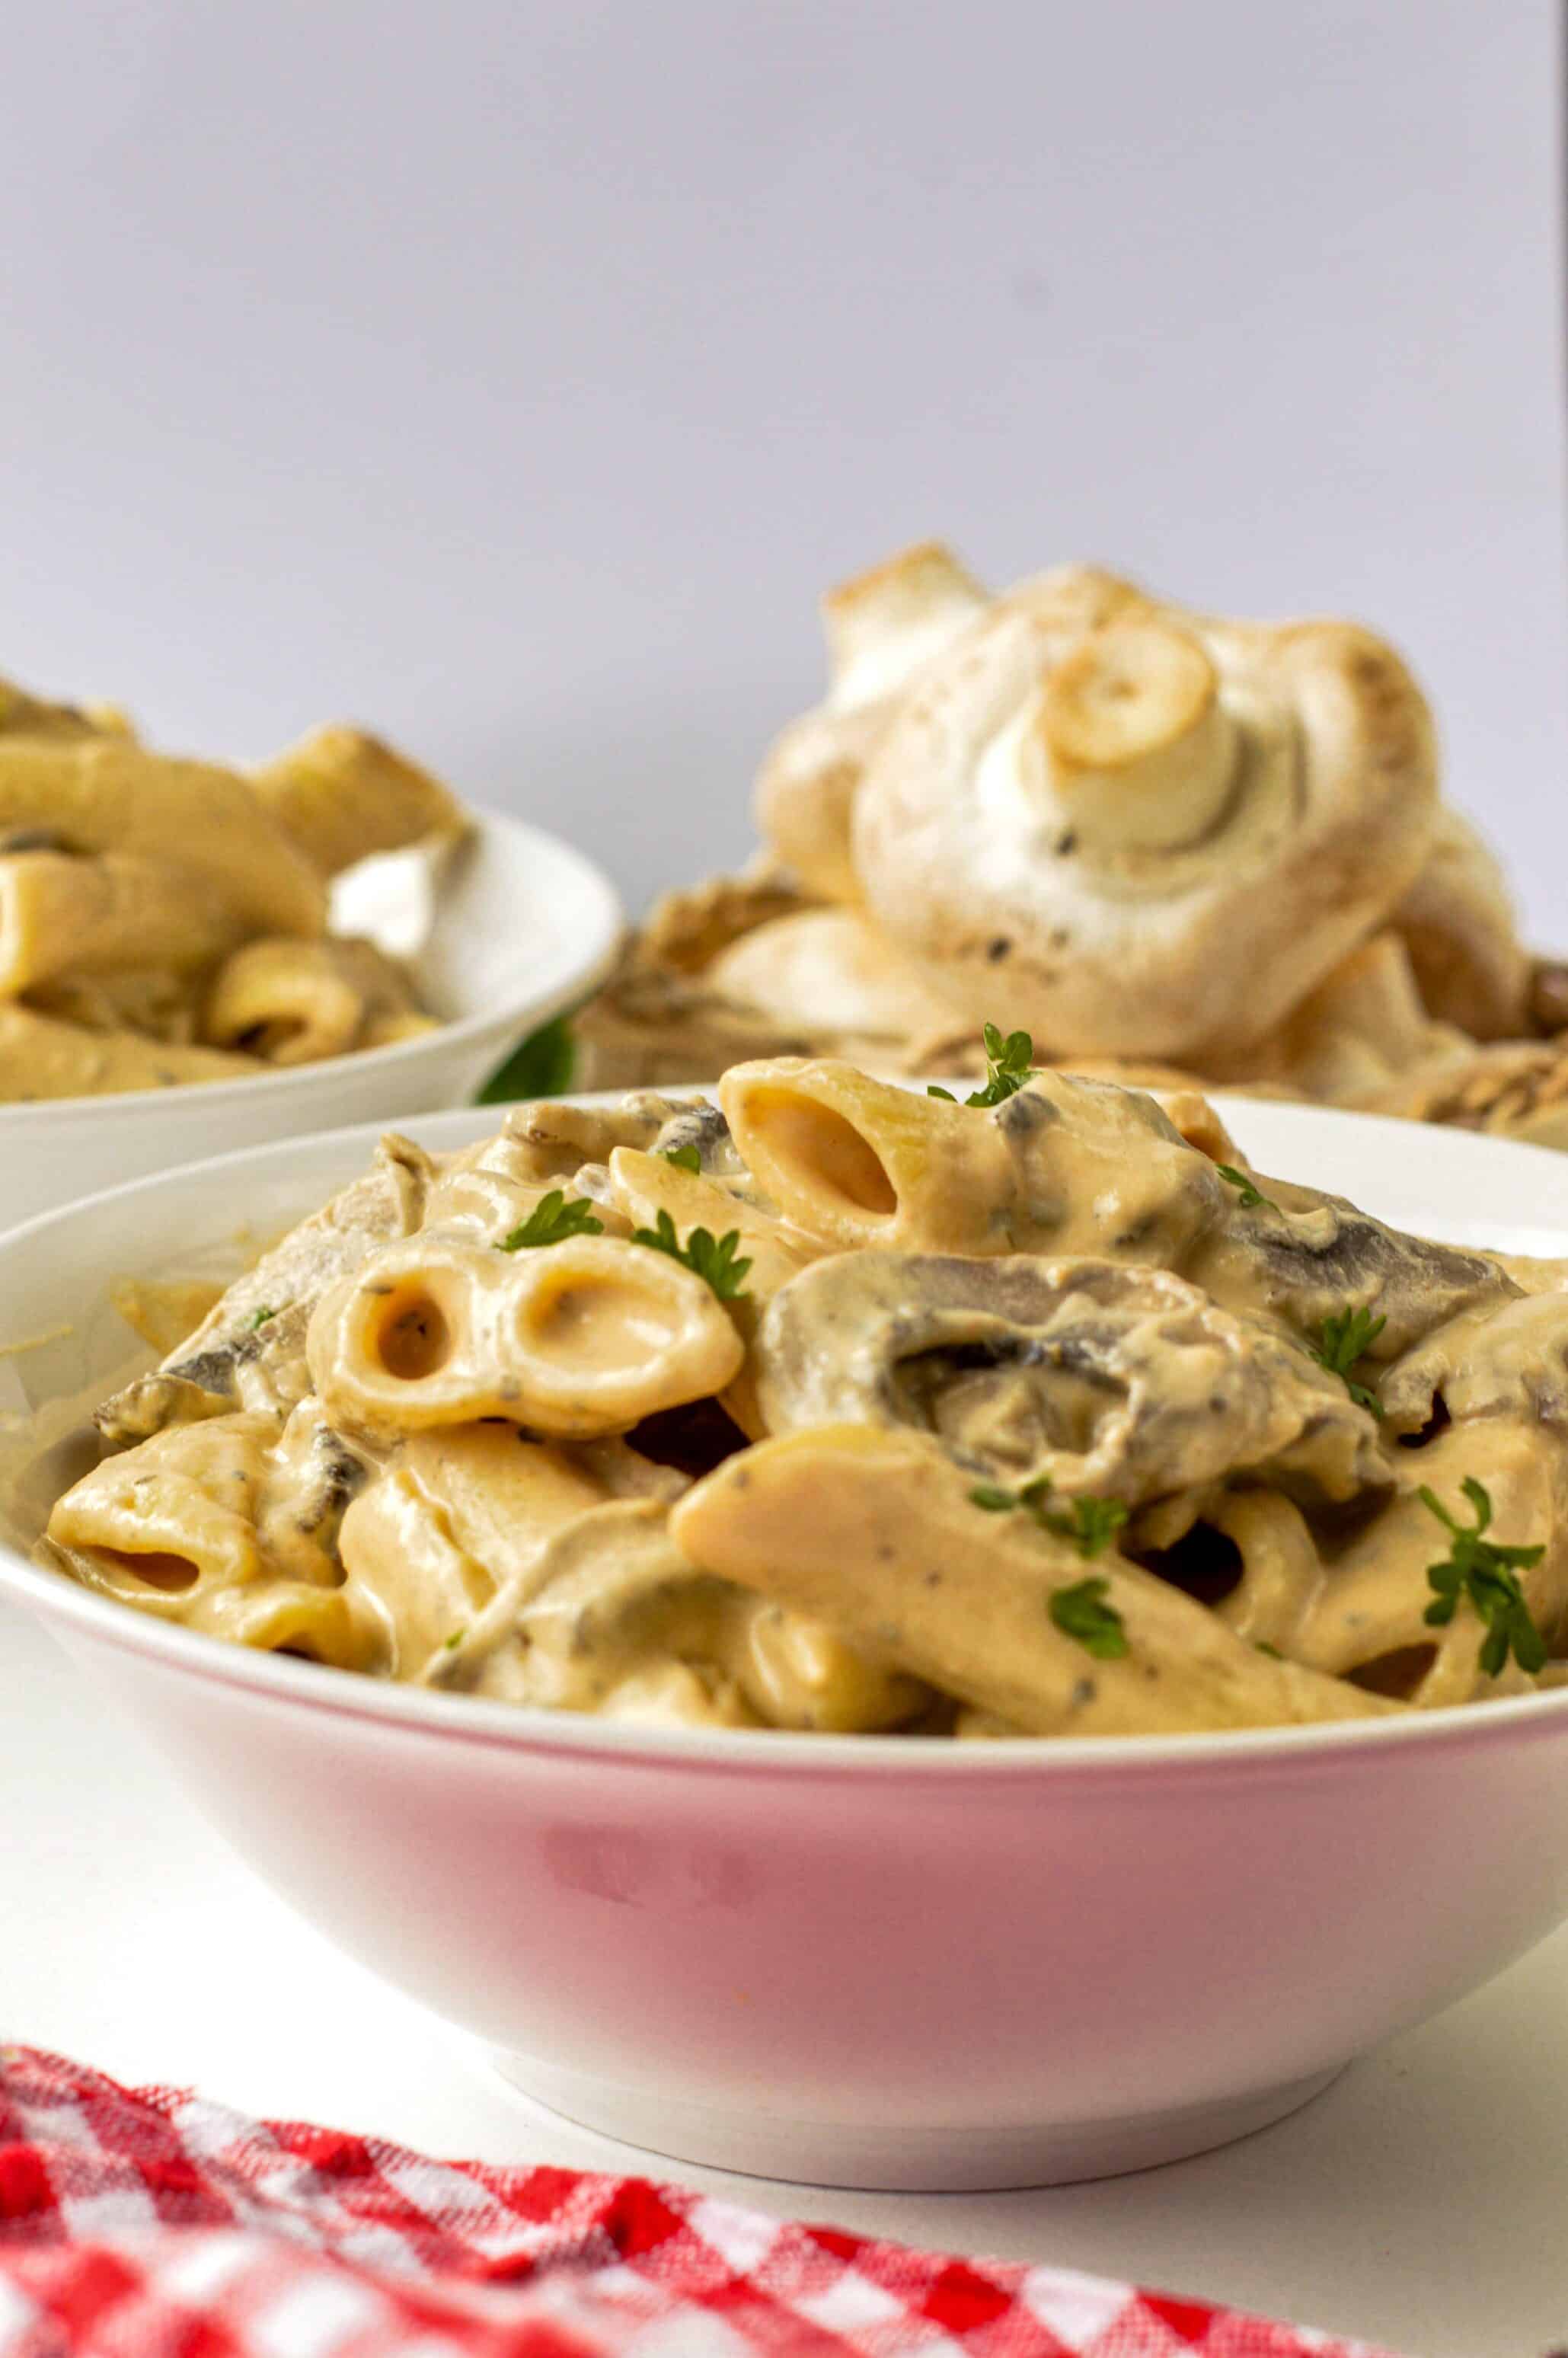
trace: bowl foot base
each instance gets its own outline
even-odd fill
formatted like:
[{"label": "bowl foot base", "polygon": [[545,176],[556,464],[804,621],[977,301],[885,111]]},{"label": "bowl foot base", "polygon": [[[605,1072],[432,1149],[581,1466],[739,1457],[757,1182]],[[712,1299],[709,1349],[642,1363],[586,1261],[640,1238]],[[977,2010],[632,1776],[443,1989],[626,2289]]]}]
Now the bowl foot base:
[{"label": "bowl foot base", "polygon": [[1121,2174],[1186,2158],[1265,2128],[1298,2109],[1330,2085],[1343,2066],[1238,2097],[1095,2122],[934,2127],[800,2120],[676,2099],[516,2055],[495,2052],[492,2059],[502,2076],[529,2098],[579,2125],[661,2157],[707,2169],[820,2186],[893,2191],[979,2191],[1049,2185]]}]

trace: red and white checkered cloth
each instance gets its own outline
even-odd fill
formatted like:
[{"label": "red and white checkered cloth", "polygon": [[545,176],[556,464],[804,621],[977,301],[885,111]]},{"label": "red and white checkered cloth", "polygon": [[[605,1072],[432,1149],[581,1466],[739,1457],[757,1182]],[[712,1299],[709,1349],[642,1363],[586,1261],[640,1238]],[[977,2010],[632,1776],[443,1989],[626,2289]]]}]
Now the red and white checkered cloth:
[{"label": "red and white checkered cloth", "polygon": [[436,2162],[382,2141],[296,2124],[254,2121],[178,2090],[124,2088],[100,2074],[29,2048],[0,2048],[0,2358],[1390,2358],[1369,2346],[1057,2269],[955,2258],[767,2217],[676,2186],[554,2169]]}]

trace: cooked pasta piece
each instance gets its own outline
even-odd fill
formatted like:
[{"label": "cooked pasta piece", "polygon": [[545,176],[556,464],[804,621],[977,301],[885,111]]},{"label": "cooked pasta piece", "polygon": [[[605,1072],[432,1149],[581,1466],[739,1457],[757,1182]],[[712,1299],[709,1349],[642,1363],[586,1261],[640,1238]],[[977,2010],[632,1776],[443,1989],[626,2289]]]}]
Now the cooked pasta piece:
[{"label": "cooked pasta piece", "polygon": [[0,1102],[24,1102],[104,1093],[124,1093],[252,1076],[260,1069],[254,1059],[209,1048],[157,1040],[132,1031],[90,1031],[44,1014],[20,1003],[0,1001]]},{"label": "cooked pasta piece", "polygon": [[435,834],[462,834],[470,822],[460,806],[440,783],[375,738],[351,727],[330,726],[317,730],[254,773],[252,783],[263,806],[322,875],[335,875],[369,854],[395,851]]},{"label": "cooked pasta piece", "polygon": [[671,1163],[664,1155],[620,1146],[611,1152],[609,1174],[612,1201],[633,1228],[654,1228],[663,1211],[683,1235],[706,1226],[710,1234],[734,1233],[750,1264],[744,1297],[733,1305],[736,1326],[748,1350],[748,1362],[723,1393],[725,1405],[744,1431],[755,1437],[767,1429],[756,1398],[751,1354],[763,1305],[816,1257],[817,1248],[771,1213],[734,1191],[740,1185]]},{"label": "cooked pasta piece", "polygon": [[306,1402],[283,1427],[266,1415],[240,1413],[161,1433],[130,1454],[107,1460],[75,1487],[51,1517],[49,1535],[78,1578],[106,1594],[211,1635],[269,1650],[286,1649],[351,1669],[369,1665],[371,1634],[357,1619],[343,1591],[336,1553],[337,1532],[346,1503],[366,1475],[365,1461],[325,1424],[316,1402]]},{"label": "cooked pasta piece", "polygon": [[671,1514],[671,1532],[690,1561],[833,1625],[876,1658],[1029,1732],[1126,1734],[1363,1716],[1389,1706],[1357,1690],[1258,1652],[1193,1600],[1113,1551],[1097,1557],[1089,1579],[1105,1584],[1105,1606],[1119,1618],[1127,1642],[1119,1655],[1095,1656],[1052,1617],[1052,1597],[1084,1588],[1086,1565],[1072,1545],[1023,1517],[986,1513],[972,1499],[973,1481],[934,1440],[860,1425],[838,1425],[770,1440],[719,1467],[683,1498]]},{"label": "cooked pasta piece", "polygon": [[211,1044],[251,1055],[276,1066],[298,1065],[433,1028],[433,1019],[419,1014],[404,971],[368,941],[341,937],[308,942],[266,937],[251,940],[227,958],[212,979],[201,1014],[201,1036]]},{"label": "cooked pasta piece", "polygon": [[312,1315],[307,1348],[315,1387],[332,1415],[372,1440],[493,1416],[558,1437],[583,1438],[628,1430],[643,1417],[721,1390],[739,1370],[744,1352],[737,1331],[703,1281],[668,1257],[611,1238],[579,1234],[547,1249],[510,1254],[429,1233],[376,1256],[369,1268],[329,1291]]},{"label": "cooked pasta piece", "polygon": [[734,1067],[720,1085],[720,1099],[742,1157],[787,1221],[838,1249],[874,1245],[985,1255],[1020,1251],[1108,1252],[1137,1261],[1173,1262],[1224,1210],[1224,1189],[1206,1156],[1188,1145],[1152,1099],[1135,1091],[1044,1072],[977,1119],[977,1109],[919,1096],[836,1062],[783,1059]]},{"label": "cooked pasta piece", "polygon": [[503,1585],[518,1582],[553,1532],[619,1495],[672,1495],[681,1485],[621,1445],[616,1458],[529,1443],[511,1425],[480,1422],[416,1434],[402,1445],[380,1479],[354,1501],[345,1519],[341,1550],[351,1593],[384,1635],[380,1660],[389,1676],[419,1676],[462,1636]]},{"label": "cooked pasta piece", "polygon": [[201,880],[172,860],[114,853],[79,858],[42,849],[0,854],[0,998],[14,997],[68,970],[87,974],[157,962],[178,974],[204,967],[240,936],[242,921],[208,894]]},{"label": "cooked pasta piece", "polygon": [[698,1724],[768,1725],[853,1732],[896,1725],[915,1716],[928,1698],[920,1682],[860,1656],[833,1631],[696,1569],[668,1537],[666,1504],[646,1498],[605,1504],[562,1520],[546,1537],[524,1574],[498,1594],[485,1614],[432,1659],[430,1682],[547,1707]]}]

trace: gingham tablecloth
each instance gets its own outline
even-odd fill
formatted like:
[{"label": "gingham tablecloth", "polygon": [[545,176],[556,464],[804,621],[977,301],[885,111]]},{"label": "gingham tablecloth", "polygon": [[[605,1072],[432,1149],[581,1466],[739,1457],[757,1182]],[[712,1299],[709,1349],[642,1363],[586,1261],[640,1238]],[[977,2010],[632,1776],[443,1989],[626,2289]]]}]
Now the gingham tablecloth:
[{"label": "gingham tablecloth", "polygon": [[181,2090],[126,2087],[69,2061],[28,2048],[0,2047],[0,2358],[1391,2358],[1371,2346],[1052,2267],[961,2259],[773,2219],[677,2186],[563,2169],[435,2161],[373,2138],[297,2124],[252,2120]]}]

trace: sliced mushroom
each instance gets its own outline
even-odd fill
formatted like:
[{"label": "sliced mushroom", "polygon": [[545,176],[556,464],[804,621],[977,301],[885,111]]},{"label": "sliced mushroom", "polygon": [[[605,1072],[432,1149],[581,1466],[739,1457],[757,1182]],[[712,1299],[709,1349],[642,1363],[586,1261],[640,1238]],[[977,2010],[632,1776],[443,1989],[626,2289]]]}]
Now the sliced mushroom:
[{"label": "sliced mushroom", "polygon": [[1386,1366],[1422,1337],[1466,1310],[1498,1308],[1520,1291],[1493,1259],[1397,1231],[1341,1198],[1266,1177],[1257,1183],[1267,1201],[1245,1210],[1233,1203],[1226,1222],[1210,1229],[1186,1267],[1188,1275],[1225,1306],[1271,1314],[1314,1342],[1325,1321],[1361,1308],[1386,1322],[1367,1353],[1373,1365]]},{"label": "sliced mushroom", "polygon": [[1044,1475],[1064,1492],[1113,1496],[1127,1506],[1245,1469],[1308,1498],[1343,1500],[1391,1481],[1372,1419],[1289,1337],[1262,1321],[1227,1314],[1179,1277],[1090,1260],[977,1260],[869,1251],[819,1262],[792,1281],[768,1308],[754,1353],[756,1396],[767,1429],[774,1433],[846,1422],[913,1427],[933,1433],[972,1475],[1012,1485]]}]

